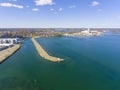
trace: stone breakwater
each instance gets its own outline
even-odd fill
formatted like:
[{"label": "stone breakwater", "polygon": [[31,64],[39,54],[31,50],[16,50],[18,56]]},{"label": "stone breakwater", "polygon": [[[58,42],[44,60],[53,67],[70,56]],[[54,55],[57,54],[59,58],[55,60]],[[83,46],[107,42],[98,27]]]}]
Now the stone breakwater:
[{"label": "stone breakwater", "polygon": [[35,46],[37,51],[40,56],[47,60],[48,60],[55,62],[59,62],[64,60],[62,59],[48,55],[48,54],[40,45],[34,38],[31,38],[32,41]]},{"label": "stone breakwater", "polygon": [[12,47],[6,49],[2,51],[0,51],[0,63],[1,63],[5,60],[16,52],[21,46],[21,44],[17,44]]}]

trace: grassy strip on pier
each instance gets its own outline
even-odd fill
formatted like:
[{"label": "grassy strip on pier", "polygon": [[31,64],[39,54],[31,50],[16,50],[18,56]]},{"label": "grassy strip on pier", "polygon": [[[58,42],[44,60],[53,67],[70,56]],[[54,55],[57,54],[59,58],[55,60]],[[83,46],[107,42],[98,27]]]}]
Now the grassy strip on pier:
[{"label": "grassy strip on pier", "polygon": [[34,38],[31,38],[32,41],[35,46],[37,51],[38,51],[39,55],[45,59],[48,60],[55,62],[63,61],[63,59],[62,59],[48,55],[48,54],[40,45]]},{"label": "grassy strip on pier", "polygon": [[2,51],[0,51],[0,63],[1,63],[5,60],[16,52],[21,46],[21,44],[18,44],[14,45],[14,46],[9,48]]}]

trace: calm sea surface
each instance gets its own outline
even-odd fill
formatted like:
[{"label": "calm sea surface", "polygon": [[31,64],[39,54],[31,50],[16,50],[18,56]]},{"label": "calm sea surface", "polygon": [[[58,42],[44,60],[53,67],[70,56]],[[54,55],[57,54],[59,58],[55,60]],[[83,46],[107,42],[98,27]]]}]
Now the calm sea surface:
[{"label": "calm sea surface", "polygon": [[120,34],[111,33],[107,33],[103,36],[95,37],[85,37],[81,38],[77,37],[72,37],[50,38],[40,38],[36,39],[47,52],[51,55],[65,59],[65,61],[60,63],[56,63],[49,61],[45,60],[39,56],[33,44],[30,39],[31,38],[27,38],[23,43],[21,49],[20,49],[12,56],[0,65],[0,90],[120,90]]}]

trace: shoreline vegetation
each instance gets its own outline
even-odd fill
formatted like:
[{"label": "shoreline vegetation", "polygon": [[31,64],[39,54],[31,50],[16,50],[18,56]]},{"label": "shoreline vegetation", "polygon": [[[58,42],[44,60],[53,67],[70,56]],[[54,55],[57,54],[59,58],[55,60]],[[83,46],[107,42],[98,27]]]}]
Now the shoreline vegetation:
[{"label": "shoreline vegetation", "polygon": [[0,51],[0,64],[5,61],[8,57],[12,56],[21,46],[21,44],[18,44],[14,45],[14,46],[9,48],[2,51]]},{"label": "shoreline vegetation", "polygon": [[39,55],[45,59],[48,60],[55,62],[60,62],[64,60],[53,56],[50,56],[41,46],[35,39],[33,36],[31,39]]}]

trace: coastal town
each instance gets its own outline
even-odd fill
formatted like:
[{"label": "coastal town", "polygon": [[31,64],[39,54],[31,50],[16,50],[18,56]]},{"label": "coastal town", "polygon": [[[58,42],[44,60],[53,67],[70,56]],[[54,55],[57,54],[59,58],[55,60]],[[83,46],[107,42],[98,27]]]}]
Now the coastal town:
[{"label": "coastal town", "polygon": [[90,31],[89,27],[88,29],[83,31],[70,33],[64,33],[63,36],[74,36],[72,37],[77,36],[79,37],[80,36],[99,36],[103,34],[103,32],[98,31],[94,30]]},{"label": "coastal town", "polygon": [[20,48],[22,43],[25,38],[30,37],[38,52],[40,56],[48,60],[53,61],[62,61],[64,60],[53,56],[48,55],[48,54],[37,42],[34,38],[45,37],[86,37],[99,36],[104,34],[104,32],[108,31],[106,30],[100,30],[94,29],[92,30],[88,28],[89,29],[85,28],[87,29],[19,29],[21,30],[15,29],[17,30],[13,29],[14,30],[10,29],[1,29],[0,32],[0,63],[1,63],[6,59],[13,54]]},{"label": "coastal town", "polygon": [[120,90],[120,28],[120,0],[0,0],[0,90]]}]

